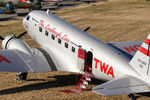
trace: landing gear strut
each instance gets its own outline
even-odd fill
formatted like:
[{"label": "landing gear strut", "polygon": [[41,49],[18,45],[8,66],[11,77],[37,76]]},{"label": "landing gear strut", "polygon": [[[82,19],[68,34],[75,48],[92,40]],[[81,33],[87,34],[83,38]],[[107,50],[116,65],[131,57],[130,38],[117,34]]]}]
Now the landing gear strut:
[{"label": "landing gear strut", "polygon": [[26,72],[18,72],[15,79],[13,80],[17,80],[21,82],[22,82],[26,81],[28,73]]},{"label": "landing gear strut", "polygon": [[134,94],[129,94],[128,97],[132,100],[136,100],[136,96],[135,98]]}]

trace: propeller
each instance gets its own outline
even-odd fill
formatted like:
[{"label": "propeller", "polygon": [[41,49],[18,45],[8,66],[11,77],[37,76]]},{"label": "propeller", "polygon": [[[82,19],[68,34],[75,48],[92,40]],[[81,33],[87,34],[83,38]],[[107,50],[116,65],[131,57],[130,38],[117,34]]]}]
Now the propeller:
[{"label": "propeller", "polygon": [[[26,34],[28,32],[26,31],[22,33],[15,38],[20,38]],[[4,40],[5,39],[1,36],[0,35],[0,40]]]},{"label": "propeller", "polygon": [[88,31],[91,27],[90,26],[85,29],[84,28],[84,32]]},{"label": "propeller", "polygon": [[0,35],[0,40],[4,40],[5,39],[1,36]]},{"label": "propeller", "polygon": [[17,38],[21,38],[23,36],[28,32],[26,31],[22,33],[18,36],[17,37]]}]

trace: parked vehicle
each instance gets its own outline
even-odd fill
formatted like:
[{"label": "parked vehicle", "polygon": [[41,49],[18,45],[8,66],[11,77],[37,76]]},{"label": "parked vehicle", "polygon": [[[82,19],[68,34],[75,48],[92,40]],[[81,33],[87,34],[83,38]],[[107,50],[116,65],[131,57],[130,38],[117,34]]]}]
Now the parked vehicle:
[{"label": "parked vehicle", "polygon": [[0,14],[9,13],[7,14],[14,13],[15,13],[14,6],[13,8],[13,3],[10,1],[8,1],[4,3],[6,5],[3,7],[1,7],[0,12]]}]

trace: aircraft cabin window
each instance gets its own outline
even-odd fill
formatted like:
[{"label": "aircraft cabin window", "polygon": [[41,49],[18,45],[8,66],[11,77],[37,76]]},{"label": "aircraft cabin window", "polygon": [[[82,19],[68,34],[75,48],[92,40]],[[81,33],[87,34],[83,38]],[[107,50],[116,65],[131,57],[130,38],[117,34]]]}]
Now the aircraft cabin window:
[{"label": "aircraft cabin window", "polygon": [[47,37],[49,33],[46,29],[45,34]]},{"label": "aircraft cabin window", "polygon": [[72,52],[75,53],[75,49],[76,48],[72,47]]},{"label": "aircraft cabin window", "polygon": [[58,43],[61,44],[61,40],[62,39],[58,38]]},{"label": "aircraft cabin window", "polygon": [[68,43],[65,42],[65,47],[68,48]]},{"label": "aircraft cabin window", "polygon": [[29,21],[30,17],[29,14],[26,19],[27,20]]},{"label": "aircraft cabin window", "polygon": [[55,35],[52,34],[51,37],[54,41],[55,39]]},{"label": "aircraft cabin window", "polygon": [[39,27],[39,31],[42,32],[42,27]]}]

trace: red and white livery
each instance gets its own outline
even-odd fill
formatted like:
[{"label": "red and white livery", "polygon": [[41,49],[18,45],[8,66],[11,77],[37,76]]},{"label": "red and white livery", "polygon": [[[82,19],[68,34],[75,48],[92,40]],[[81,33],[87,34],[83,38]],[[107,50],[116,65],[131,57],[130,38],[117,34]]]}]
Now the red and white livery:
[{"label": "red and white livery", "polygon": [[[14,35],[10,35],[4,38],[2,42],[2,46],[4,50],[0,51],[0,71],[19,72],[45,72],[57,70],[60,71],[67,71],[71,72],[80,73],[89,77],[84,76],[89,82],[90,80],[89,76],[97,79],[106,81],[106,83],[101,84],[91,89],[96,93],[104,95],[114,95],[139,93],[148,92],[150,91],[150,34],[145,41],[133,41],[129,42],[109,43],[105,43],[88,34],[56,16],[48,12],[42,11],[32,11],[23,19],[23,24],[30,37],[38,43],[42,47],[38,49],[36,48],[30,48],[27,43],[20,39]],[[83,81],[84,83],[82,86],[87,85],[87,81]]]}]

